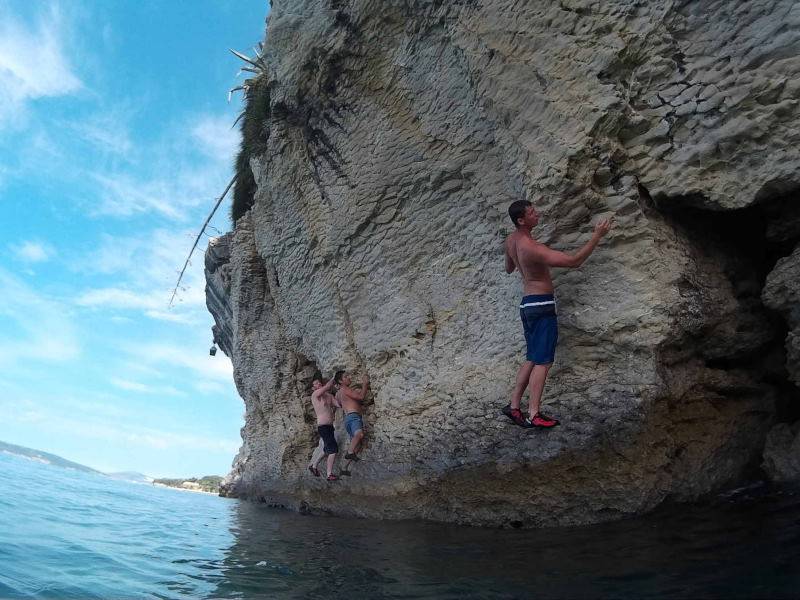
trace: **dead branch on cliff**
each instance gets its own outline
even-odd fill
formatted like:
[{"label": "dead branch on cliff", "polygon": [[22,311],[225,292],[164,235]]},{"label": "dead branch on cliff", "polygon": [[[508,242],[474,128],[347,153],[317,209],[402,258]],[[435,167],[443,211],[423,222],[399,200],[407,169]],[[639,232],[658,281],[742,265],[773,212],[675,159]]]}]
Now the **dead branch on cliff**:
[{"label": "dead branch on cliff", "polygon": [[181,282],[183,276],[189,264],[191,257],[210,221],[220,205],[237,179],[237,175],[234,175],[208,215],[196,238],[181,270],[170,300],[168,307],[172,307],[173,303]]}]

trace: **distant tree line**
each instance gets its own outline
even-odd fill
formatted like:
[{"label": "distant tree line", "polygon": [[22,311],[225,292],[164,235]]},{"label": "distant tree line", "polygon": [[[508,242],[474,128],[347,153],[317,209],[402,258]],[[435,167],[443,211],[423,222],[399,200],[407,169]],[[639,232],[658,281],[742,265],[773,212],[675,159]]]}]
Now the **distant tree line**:
[{"label": "distant tree line", "polygon": [[181,488],[185,487],[183,483],[190,482],[199,485],[201,490],[209,492],[218,493],[222,479],[221,476],[212,475],[199,478],[162,478],[154,479],[152,483],[173,487]]}]

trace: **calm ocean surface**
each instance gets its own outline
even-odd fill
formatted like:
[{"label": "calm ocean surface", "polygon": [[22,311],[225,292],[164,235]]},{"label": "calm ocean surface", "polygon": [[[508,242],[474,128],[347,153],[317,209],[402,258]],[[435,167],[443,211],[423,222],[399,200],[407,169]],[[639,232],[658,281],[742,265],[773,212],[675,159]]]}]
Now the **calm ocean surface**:
[{"label": "calm ocean surface", "polygon": [[483,530],[423,523],[392,523],[305,516],[218,497],[127,483],[0,454],[0,598],[453,598],[800,598],[800,495],[790,490],[752,490],[699,506],[664,509],[644,518],[590,527],[529,531]]}]

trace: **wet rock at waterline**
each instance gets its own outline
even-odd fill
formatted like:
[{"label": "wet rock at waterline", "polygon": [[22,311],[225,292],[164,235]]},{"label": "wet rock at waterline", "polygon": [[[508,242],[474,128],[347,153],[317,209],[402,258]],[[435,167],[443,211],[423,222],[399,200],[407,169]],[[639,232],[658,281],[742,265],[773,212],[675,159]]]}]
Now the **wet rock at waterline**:
[{"label": "wet rock at waterline", "polygon": [[789,327],[789,331],[786,338],[787,369],[793,382],[800,387],[800,246],[797,246],[791,255],[780,259],[768,277],[762,296],[766,305],[779,312],[784,316]]},{"label": "wet rock at waterline", "polygon": [[785,423],[780,423],[774,426],[769,433],[765,444],[763,468],[770,478],[776,481],[800,481],[800,421],[792,425]]},{"label": "wet rock at waterline", "polygon": [[[247,114],[263,115],[248,162],[256,190],[235,228],[207,254],[208,300],[220,346],[233,360],[235,381],[246,407],[242,446],[225,485],[226,493],[300,509],[381,518],[417,517],[485,525],[539,526],[595,522],[648,510],[666,499],[688,500],[739,481],[758,468],[767,432],[792,399],[786,371],[786,317],[761,303],[765,278],[800,237],[788,224],[800,186],[797,84],[800,67],[800,15],[795,2],[694,3],[483,2],[274,1],[264,53],[268,67]],[[555,272],[561,339],[545,397],[547,411],[563,420],[555,431],[521,430],[501,416],[524,346],[517,310],[521,284],[503,271],[502,239],[511,226],[506,206],[522,196],[533,199],[543,215],[538,238],[558,249],[575,249],[591,235],[590,218],[615,214],[617,227],[580,270]],[[338,367],[369,373],[373,390],[365,415],[369,446],[350,477],[332,486],[309,476],[304,467],[317,438],[308,396],[314,372],[332,373]]]}]

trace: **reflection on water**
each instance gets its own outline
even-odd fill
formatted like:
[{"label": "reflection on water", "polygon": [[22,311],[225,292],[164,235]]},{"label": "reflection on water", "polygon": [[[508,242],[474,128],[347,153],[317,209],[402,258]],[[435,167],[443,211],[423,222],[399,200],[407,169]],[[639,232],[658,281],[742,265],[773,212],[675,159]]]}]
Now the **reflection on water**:
[{"label": "reflection on water", "polygon": [[792,564],[800,549],[800,497],[786,490],[698,506],[665,508],[648,517],[590,527],[521,531],[475,529],[413,522],[393,523],[303,516],[245,503],[236,504],[231,531],[236,540],[223,561],[224,575],[213,595],[225,598],[262,596],[284,598],[526,598],[664,597],[795,598],[800,590],[800,571]]},{"label": "reflection on water", "polygon": [[416,522],[384,522],[306,516],[227,499],[126,483],[0,455],[0,588],[0,598],[446,598],[766,598],[797,598],[800,594],[800,571],[792,562],[800,553],[800,496],[795,491],[759,489],[701,506],[671,507],[645,517],[591,527],[524,531],[476,529]]}]

